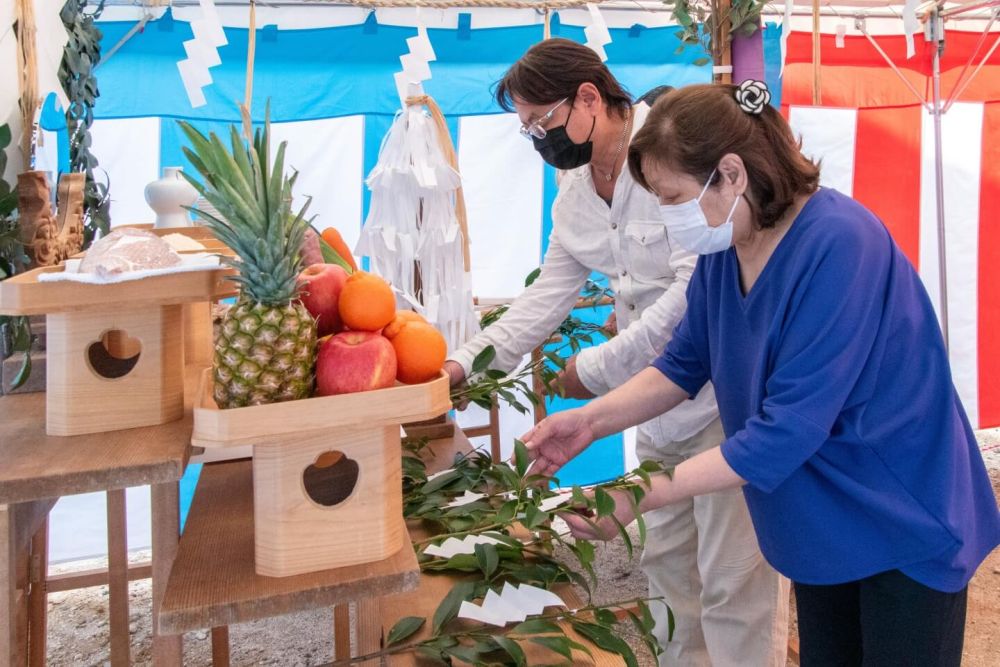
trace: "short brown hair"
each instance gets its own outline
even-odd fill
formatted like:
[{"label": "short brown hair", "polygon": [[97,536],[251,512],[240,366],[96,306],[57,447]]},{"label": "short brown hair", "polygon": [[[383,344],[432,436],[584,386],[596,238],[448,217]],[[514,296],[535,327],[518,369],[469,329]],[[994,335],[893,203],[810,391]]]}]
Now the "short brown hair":
[{"label": "short brown hair", "polygon": [[637,132],[630,145],[628,159],[631,175],[643,188],[651,190],[642,171],[642,159],[646,157],[706,182],[723,156],[732,153],[741,158],[747,170],[751,196],[748,201],[760,227],[773,227],[797,195],[815,192],[819,184],[819,166],[801,154],[801,142],[796,140],[789,126],[779,112],[768,104],[758,116],[743,111],[735,99],[736,86],[725,84],[704,84],[690,86],[664,94],[653,106],[642,128]]},{"label": "short brown hair", "polygon": [[565,98],[574,99],[581,84],[589,82],[597,88],[607,106],[621,115],[627,114],[632,104],[632,97],[615,78],[593,50],[579,43],[563,38],[552,38],[535,44],[517,61],[513,64],[496,86],[494,96],[499,106],[509,112],[514,110],[514,96],[533,105],[554,104]]}]

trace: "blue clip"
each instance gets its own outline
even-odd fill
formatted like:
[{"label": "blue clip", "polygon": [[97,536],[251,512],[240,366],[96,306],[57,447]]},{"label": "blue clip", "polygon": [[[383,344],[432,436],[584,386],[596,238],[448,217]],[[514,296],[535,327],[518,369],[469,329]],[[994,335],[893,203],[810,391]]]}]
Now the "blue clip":
[{"label": "blue clip", "polygon": [[160,32],[173,32],[175,22],[172,13],[172,9],[168,7],[167,9],[160,19],[156,21],[157,27]]},{"label": "blue clip", "polygon": [[647,28],[640,24],[636,23],[629,28],[628,37],[632,38],[636,38],[641,37],[641,33]]},{"label": "blue clip", "polygon": [[457,34],[457,39],[461,41],[471,41],[471,33],[472,13],[458,13]]},{"label": "blue clip", "polygon": [[375,10],[372,10],[365,19],[363,26],[363,34],[371,35],[372,34],[377,34],[379,26]]},{"label": "blue clip", "polygon": [[561,21],[560,16],[558,12],[553,12],[550,19],[549,24],[550,30],[550,34],[554,36],[560,34],[561,30]]},{"label": "blue clip", "polygon": [[270,24],[263,27],[261,31],[261,37],[263,42],[278,42],[278,26],[275,24]]}]

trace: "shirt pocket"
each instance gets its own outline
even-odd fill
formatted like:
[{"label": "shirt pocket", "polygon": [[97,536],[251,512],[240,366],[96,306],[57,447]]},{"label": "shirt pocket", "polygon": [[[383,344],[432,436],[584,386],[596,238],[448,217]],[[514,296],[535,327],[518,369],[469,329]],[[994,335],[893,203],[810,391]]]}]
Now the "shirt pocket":
[{"label": "shirt pocket", "polygon": [[660,221],[633,221],[628,224],[625,231],[627,255],[627,263],[626,270],[632,273],[636,278],[651,280],[661,279],[673,275],[669,263],[671,249],[664,223]]}]

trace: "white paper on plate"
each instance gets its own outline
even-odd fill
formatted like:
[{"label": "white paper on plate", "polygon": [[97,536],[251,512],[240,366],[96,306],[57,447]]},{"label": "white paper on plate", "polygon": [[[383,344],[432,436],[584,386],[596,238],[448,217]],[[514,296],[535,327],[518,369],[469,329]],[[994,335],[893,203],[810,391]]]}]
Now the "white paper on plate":
[{"label": "white paper on plate", "polygon": [[500,627],[512,622],[522,622],[529,616],[542,613],[547,606],[566,606],[560,597],[550,591],[525,584],[517,587],[506,582],[499,596],[491,590],[484,598],[481,606],[467,601],[463,602],[458,613],[458,618],[465,618]]},{"label": "white paper on plate", "polygon": [[105,279],[94,273],[79,273],[79,267],[82,259],[70,259],[65,262],[63,271],[40,274],[38,278],[39,282],[54,282],[67,281],[97,285],[114,284],[169,274],[213,270],[220,268],[220,260],[218,256],[204,253],[193,253],[181,256],[181,264],[172,267],[125,272]]},{"label": "white paper on plate", "polygon": [[447,559],[460,554],[474,554],[476,544],[502,544],[501,541],[484,534],[482,535],[471,535],[467,536],[461,540],[453,537],[448,538],[441,545],[431,545],[425,548],[423,553],[428,555]]}]

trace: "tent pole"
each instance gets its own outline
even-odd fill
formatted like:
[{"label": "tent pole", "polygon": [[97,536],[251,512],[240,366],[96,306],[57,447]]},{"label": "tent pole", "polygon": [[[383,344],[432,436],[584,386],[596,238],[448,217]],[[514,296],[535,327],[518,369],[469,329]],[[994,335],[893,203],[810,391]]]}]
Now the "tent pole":
[{"label": "tent pole", "polygon": [[820,106],[822,97],[821,90],[821,46],[820,23],[820,4],[819,0],[812,0],[812,53],[813,75],[813,91],[812,104],[815,106]]},{"label": "tent pole", "polygon": [[944,343],[946,352],[949,348],[949,330],[946,253],[944,182],[943,157],[942,110],[940,60],[944,46],[943,22],[940,16],[940,8],[935,8],[931,16],[930,36],[934,44],[932,59],[933,91],[933,103],[932,110],[934,122],[935,162],[935,178],[938,252],[939,288],[939,312]]}]

